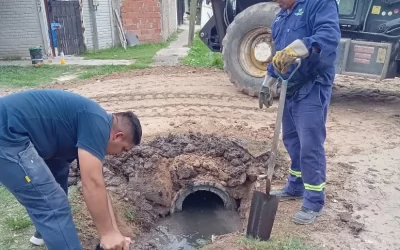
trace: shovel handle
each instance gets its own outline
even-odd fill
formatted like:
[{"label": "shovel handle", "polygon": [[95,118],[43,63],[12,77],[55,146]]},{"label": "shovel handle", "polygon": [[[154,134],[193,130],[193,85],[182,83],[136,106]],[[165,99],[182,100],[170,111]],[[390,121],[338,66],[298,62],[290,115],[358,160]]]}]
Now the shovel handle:
[{"label": "shovel handle", "polygon": [[279,100],[278,109],[275,126],[274,133],[274,135],[272,143],[272,148],[270,156],[268,162],[267,177],[270,181],[267,181],[267,185],[266,190],[267,188],[268,194],[271,187],[271,182],[275,166],[279,139],[282,121],[283,114],[285,103],[286,98],[287,84],[294,74],[299,68],[301,65],[301,59],[298,58],[293,62],[297,64],[297,65],[295,69],[294,69],[287,79],[284,79],[282,75],[279,72],[278,75],[282,81],[283,81]]}]

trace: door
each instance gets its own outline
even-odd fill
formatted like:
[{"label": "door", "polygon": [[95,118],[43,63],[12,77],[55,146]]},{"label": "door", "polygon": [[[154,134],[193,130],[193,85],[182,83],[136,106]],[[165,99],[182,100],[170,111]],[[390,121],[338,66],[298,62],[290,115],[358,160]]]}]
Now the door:
[{"label": "door", "polygon": [[183,20],[185,9],[184,0],[177,0],[177,10],[178,26],[182,24],[183,24]]},{"label": "door", "polygon": [[76,55],[81,53],[85,51],[84,45],[82,23],[80,5],[78,0],[72,0],[68,1],[62,0],[49,0],[49,16],[50,22],[52,27],[57,25],[58,29],[53,30],[52,34],[56,36],[52,38],[54,42],[55,39],[58,53],[59,55],[62,51],[66,55]]}]

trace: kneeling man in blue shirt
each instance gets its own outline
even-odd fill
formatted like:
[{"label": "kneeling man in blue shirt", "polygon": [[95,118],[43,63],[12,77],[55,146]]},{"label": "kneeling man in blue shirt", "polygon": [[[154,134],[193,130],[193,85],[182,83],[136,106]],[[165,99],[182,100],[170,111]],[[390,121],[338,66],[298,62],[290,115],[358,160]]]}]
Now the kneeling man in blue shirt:
[{"label": "kneeling man in blue shirt", "polygon": [[97,103],[87,98],[70,92],[58,90],[31,90],[8,95],[0,99],[0,183],[6,187],[26,209],[37,231],[30,241],[35,244],[45,244],[49,250],[83,250],[78,237],[71,213],[67,195],[68,187],[69,164],[76,159],[80,168],[83,194],[87,206],[100,236],[102,246],[106,249],[129,250],[130,239],[122,235],[117,227],[109,197],[106,190],[103,176],[102,167],[106,155],[117,155],[132,148],[140,143],[142,135],[142,128],[139,120],[133,112],[125,112],[109,114]]}]

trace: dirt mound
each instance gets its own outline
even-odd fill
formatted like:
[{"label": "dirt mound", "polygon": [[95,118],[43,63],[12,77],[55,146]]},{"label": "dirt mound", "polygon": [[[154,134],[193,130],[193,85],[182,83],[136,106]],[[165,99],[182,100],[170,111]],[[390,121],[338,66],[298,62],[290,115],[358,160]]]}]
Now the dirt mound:
[{"label": "dirt mound", "polygon": [[[180,190],[193,186],[200,182],[220,186],[234,199],[239,202],[239,211],[244,220],[246,215],[250,193],[257,175],[264,173],[269,152],[255,157],[242,147],[239,142],[212,135],[205,135],[198,133],[190,133],[181,135],[170,135],[166,137],[159,137],[154,140],[135,148],[119,157],[107,157],[104,166],[104,173],[107,186],[109,190],[116,194],[122,199],[132,202],[136,208],[135,212],[137,221],[145,230],[151,228],[156,220],[161,216],[168,215]],[[75,183],[79,177],[78,170],[75,166],[71,172],[70,177],[71,184]]]}]

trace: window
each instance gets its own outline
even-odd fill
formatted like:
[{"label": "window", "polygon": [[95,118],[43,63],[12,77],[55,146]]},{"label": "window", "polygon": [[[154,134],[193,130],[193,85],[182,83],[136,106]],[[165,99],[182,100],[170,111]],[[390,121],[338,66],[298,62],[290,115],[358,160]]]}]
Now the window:
[{"label": "window", "polygon": [[339,6],[339,12],[340,16],[348,16],[354,14],[354,10],[356,5],[356,1],[358,0],[335,0],[338,2]]}]

